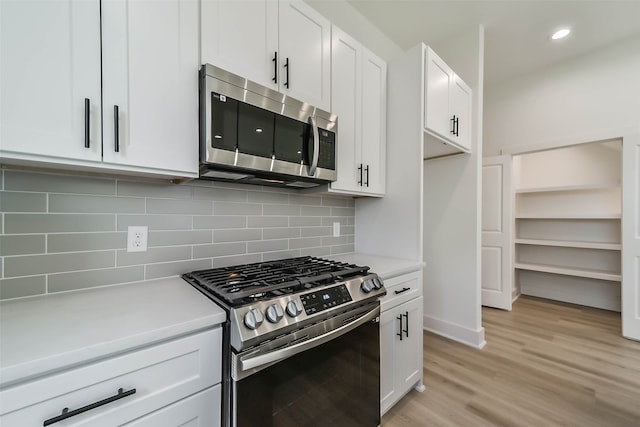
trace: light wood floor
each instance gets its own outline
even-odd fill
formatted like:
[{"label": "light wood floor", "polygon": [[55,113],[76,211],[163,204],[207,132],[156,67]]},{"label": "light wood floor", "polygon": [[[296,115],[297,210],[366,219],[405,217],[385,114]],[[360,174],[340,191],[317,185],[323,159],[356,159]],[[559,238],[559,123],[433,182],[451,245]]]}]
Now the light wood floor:
[{"label": "light wood floor", "polygon": [[522,296],[514,305],[512,313],[483,307],[482,315],[487,344],[483,350],[478,350],[429,333],[424,334],[424,394],[412,390],[382,418],[382,427],[407,426],[537,426],[640,426],[640,343],[622,338],[620,314],[612,312]]}]

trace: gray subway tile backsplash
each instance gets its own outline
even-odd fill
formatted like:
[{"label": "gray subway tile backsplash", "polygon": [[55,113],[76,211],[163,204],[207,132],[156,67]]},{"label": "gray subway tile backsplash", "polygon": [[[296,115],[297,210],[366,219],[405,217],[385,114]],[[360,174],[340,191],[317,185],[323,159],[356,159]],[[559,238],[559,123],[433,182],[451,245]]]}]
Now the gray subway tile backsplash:
[{"label": "gray subway tile backsplash", "polygon": [[25,214],[5,213],[4,218],[5,222],[4,227],[4,234],[46,233],[75,232],[86,232],[115,231],[115,226],[116,214],[59,214],[55,213]]},{"label": "gray subway tile backsplash", "polygon": [[145,207],[144,200],[139,198],[107,196],[77,195],[62,194],[49,194],[49,212],[68,213],[145,213]]},{"label": "gray subway tile backsplash", "polygon": [[[197,180],[178,185],[174,184],[65,174],[9,170],[0,171],[0,270],[0,299],[8,299],[172,276],[199,269],[248,263],[305,255],[327,256],[354,251],[354,199],[334,196],[302,194],[294,190]],[[149,228],[147,252],[126,252],[126,227],[142,225]],[[334,221],[341,224],[341,237],[331,237]]]},{"label": "gray subway tile backsplash", "polygon": [[0,236],[0,256],[24,255],[33,254],[42,254],[46,252],[46,238],[44,234],[26,234],[22,235],[4,235]]},{"label": "gray subway tile backsplash", "polygon": [[27,255],[9,257],[5,257],[4,262],[4,277],[8,278],[15,277],[71,271],[89,270],[99,268],[111,267],[115,266],[115,255],[113,251],[95,251],[93,252],[79,252],[59,254]]},{"label": "gray subway tile backsplash", "polygon": [[9,299],[37,295],[46,293],[46,286],[47,276],[43,275],[32,276],[9,279],[0,279],[0,299]]},{"label": "gray subway tile backsplash", "polygon": [[60,292],[87,288],[108,285],[133,282],[144,280],[144,266],[130,266],[132,267],[101,269],[53,274],[48,275],[48,292]]},{"label": "gray subway tile backsplash", "polygon": [[125,232],[107,232],[103,233],[63,233],[49,234],[47,238],[47,253],[67,252],[88,251],[116,249],[122,249],[126,248],[127,237]]},{"label": "gray subway tile backsplash", "polygon": [[213,239],[214,243],[235,242],[258,240],[262,239],[262,229],[223,229],[219,230],[213,230]]},{"label": "gray subway tile backsplash", "polygon": [[8,170],[4,172],[4,189],[10,191],[24,191],[58,193],[85,194],[108,195],[115,195],[115,180],[111,179],[58,174],[50,174]]},{"label": "gray subway tile backsplash", "polygon": [[46,212],[47,206],[46,194],[42,193],[14,192],[0,191],[0,205],[3,212]]}]

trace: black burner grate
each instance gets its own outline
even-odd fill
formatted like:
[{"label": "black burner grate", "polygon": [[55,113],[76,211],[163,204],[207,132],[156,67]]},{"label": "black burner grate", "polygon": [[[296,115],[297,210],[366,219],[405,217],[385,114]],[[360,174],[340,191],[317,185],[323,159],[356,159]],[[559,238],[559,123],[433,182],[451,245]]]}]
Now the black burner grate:
[{"label": "black burner grate", "polygon": [[188,273],[182,276],[190,282],[205,288],[232,306],[236,306],[296,292],[322,285],[329,284],[355,276],[364,275],[369,271],[368,267],[307,256],[302,257],[202,270]]}]

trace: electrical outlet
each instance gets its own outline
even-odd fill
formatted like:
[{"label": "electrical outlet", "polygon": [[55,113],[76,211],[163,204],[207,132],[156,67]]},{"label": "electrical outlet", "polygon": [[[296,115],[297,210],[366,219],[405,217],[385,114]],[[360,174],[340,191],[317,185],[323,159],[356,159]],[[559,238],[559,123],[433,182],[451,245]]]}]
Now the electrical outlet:
[{"label": "electrical outlet", "polygon": [[147,251],[148,226],[128,226],[127,247],[127,252],[143,252]]},{"label": "electrical outlet", "polygon": [[334,222],[333,225],[333,237],[339,237],[340,235],[340,223],[338,222]]}]

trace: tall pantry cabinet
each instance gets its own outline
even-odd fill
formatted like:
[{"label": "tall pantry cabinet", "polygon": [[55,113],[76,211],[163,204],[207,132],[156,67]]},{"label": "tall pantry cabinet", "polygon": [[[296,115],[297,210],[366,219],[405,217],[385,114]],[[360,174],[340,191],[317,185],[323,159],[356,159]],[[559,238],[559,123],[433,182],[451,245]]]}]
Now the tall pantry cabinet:
[{"label": "tall pantry cabinet", "polygon": [[518,293],[617,311],[621,309],[621,141],[607,141],[573,146],[513,156],[513,183],[515,204],[514,249],[515,286]]}]

